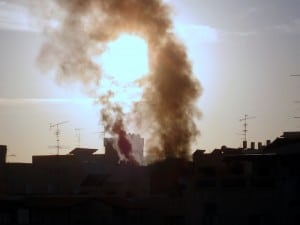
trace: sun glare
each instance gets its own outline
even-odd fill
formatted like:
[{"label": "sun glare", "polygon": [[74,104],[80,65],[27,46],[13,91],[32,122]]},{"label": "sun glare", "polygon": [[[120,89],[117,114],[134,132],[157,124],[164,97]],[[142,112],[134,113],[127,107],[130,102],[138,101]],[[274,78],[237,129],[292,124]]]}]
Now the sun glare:
[{"label": "sun glare", "polygon": [[101,63],[103,71],[107,74],[114,77],[121,82],[132,82],[144,75],[148,73],[148,50],[147,43],[141,38],[135,35],[123,34],[119,38],[112,42],[108,43],[108,49],[104,53],[101,58]]},{"label": "sun glare", "polygon": [[[101,66],[102,74],[101,84],[99,90],[100,94],[104,94],[108,91],[113,91],[115,95],[112,100],[119,103],[127,105],[140,99],[142,92],[140,88],[135,81],[148,74],[149,70],[148,63],[148,47],[146,41],[138,36],[129,34],[123,34],[113,41],[108,43],[106,51],[99,57],[95,59],[95,62]],[[125,106],[125,108],[129,108]]]}]

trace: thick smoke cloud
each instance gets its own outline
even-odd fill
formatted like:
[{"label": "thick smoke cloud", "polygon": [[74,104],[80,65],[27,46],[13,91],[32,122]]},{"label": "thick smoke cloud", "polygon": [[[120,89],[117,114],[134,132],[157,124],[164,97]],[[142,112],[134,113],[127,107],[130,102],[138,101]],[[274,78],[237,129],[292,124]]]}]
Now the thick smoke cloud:
[{"label": "thick smoke cloud", "polygon": [[[44,68],[56,71],[58,81],[81,81],[91,93],[101,85],[101,68],[91,60],[95,55],[103,53],[107,43],[115,39],[123,33],[132,33],[140,36],[147,41],[149,49],[149,63],[150,71],[148,75],[141,80],[140,84],[144,91],[141,101],[144,104],[136,104],[133,112],[147,127],[148,137],[146,141],[149,155],[155,159],[169,157],[180,157],[187,158],[192,144],[199,134],[195,121],[201,115],[195,104],[201,93],[201,87],[198,81],[193,77],[192,68],[188,60],[185,48],[176,38],[172,32],[172,23],[170,19],[170,9],[159,0],[56,0],[55,11],[51,14],[51,6],[46,14],[52,16],[52,20],[59,22],[53,29],[48,29],[46,33],[50,41],[44,45],[40,53],[39,64]],[[123,125],[124,114],[120,105],[111,105],[110,98],[114,93],[109,93],[99,97],[99,101],[103,106],[101,117],[108,132],[114,133],[115,124],[122,122],[122,132],[125,132]]]}]

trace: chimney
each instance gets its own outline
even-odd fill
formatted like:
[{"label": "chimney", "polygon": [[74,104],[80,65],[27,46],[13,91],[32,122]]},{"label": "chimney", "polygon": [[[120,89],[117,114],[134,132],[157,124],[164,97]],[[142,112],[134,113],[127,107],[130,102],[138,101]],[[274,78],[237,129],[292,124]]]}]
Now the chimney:
[{"label": "chimney", "polygon": [[270,146],[271,140],[267,140],[266,143],[267,147],[269,144]]},{"label": "chimney", "polygon": [[6,145],[0,145],[0,165],[3,164],[7,163],[6,162],[7,147]]},{"label": "chimney", "polygon": [[255,142],[251,142],[251,148],[252,150],[255,149]]},{"label": "chimney", "polygon": [[243,149],[247,149],[247,141],[243,141]]},{"label": "chimney", "polygon": [[262,148],[262,142],[258,142],[258,149],[261,150]]}]

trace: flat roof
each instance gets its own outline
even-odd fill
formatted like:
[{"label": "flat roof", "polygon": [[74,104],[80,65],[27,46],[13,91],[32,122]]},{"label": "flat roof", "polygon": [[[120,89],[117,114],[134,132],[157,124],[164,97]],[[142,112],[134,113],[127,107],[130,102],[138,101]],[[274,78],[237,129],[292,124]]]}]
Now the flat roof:
[{"label": "flat roof", "polygon": [[68,153],[71,154],[76,155],[81,154],[91,154],[95,153],[98,149],[83,148],[79,148],[79,147],[74,149],[70,152]]}]

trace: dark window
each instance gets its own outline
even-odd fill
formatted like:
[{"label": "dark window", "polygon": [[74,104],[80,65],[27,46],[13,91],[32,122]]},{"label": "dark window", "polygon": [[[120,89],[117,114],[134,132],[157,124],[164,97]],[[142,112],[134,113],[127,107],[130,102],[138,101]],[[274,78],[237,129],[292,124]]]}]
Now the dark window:
[{"label": "dark window", "polygon": [[233,175],[243,175],[244,173],[244,169],[243,164],[239,163],[235,163],[235,164],[231,166],[230,171]]},{"label": "dark window", "polygon": [[216,175],[216,169],[213,167],[199,167],[198,170],[201,175],[208,177],[215,177]]}]

